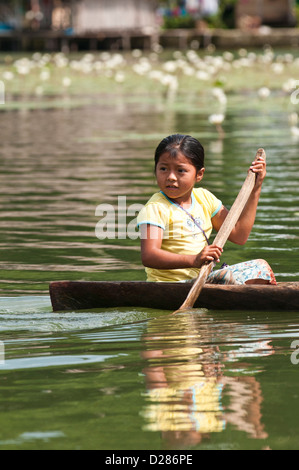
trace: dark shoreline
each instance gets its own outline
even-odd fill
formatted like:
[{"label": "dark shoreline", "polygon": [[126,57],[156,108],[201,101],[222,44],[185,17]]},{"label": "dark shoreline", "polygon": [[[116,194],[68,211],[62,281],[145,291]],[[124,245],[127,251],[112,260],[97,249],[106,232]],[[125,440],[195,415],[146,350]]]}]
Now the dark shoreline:
[{"label": "dark shoreline", "polygon": [[195,29],[177,29],[155,32],[148,32],[135,30],[131,31],[104,31],[96,34],[70,35],[63,32],[47,31],[26,32],[22,31],[0,31],[0,50],[4,52],[8,51],[12,52],[29,51],[80,51],[112,50],[117,51],[139,48],[146,50],[152,49],[156,45],[160,45],[164,48],[185,50],[191,47],[203,49],[211,45],[219,49],[234,49],[242,47],[251,48],[258,48],[267,45],[274,47],[286,47],[295,48],[299,46],[299,28],[270,28],[265,26],[258,29],[245,31],[237,29],[209,29],[202,31]]}]

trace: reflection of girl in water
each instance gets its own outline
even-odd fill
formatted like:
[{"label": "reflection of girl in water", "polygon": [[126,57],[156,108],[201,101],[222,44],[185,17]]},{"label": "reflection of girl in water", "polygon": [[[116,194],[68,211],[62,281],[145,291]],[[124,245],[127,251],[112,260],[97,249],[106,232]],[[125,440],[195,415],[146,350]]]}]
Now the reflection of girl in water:
[{"label": "reflection of girl in water", "polygon": [[[204,315],[181,314],[176,316],[161,317],[152,321],[148,325],[148,331],[144,338],[145,349],[141,356],[148,362],[143,370],[146,379],[147,391],[145,395],[147,405],[143,412],[146,423],[144,429],[148,431],[160,431],[170,447],[194,446],[215,432],[221,432],[225,429],[227,421],[233,424],[239,429],[245,431],[255,438],[263,438],[267,436],[262,431],[260,406],[262,401],[261,391],[258,383],[254,377],[226,377],[222,374],[224,366],[220,361],[221,355],[217,345],[213,346],[213,339],[207,322],[203,321]],[[230,409],[226,412],[222,404],[224,387],[227,387],[226,393],[231,397]]]},{"label": "reflection of girl in water", "polygon": [[147,387],[146,397],[148,404],[143,414],[147,422],[145,429],[152,431],[161,431],[170,444],[186,444],[193,445],[201,441],[203,434],[223,431],[224,424],[221,401],[222,385],[219,379],[221,372],[219,365],[213,356],[214,352],[212,348],[200,348],[200,337],[194,328],[194,315],[181,316],[174,317],[160,318],[151,322],[148,329],[148,333],[144,338],[146,349],[142,354],[148,364],[144,370]]}]

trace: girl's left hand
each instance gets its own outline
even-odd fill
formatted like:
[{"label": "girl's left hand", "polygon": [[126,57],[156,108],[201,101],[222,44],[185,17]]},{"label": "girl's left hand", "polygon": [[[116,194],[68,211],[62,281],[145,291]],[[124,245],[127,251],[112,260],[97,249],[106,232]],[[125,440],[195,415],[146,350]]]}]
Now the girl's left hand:
[{"label": "girl's left hand", "polygon": [[264,158],[263,157],[259,157],[256,161],[252,162],[250,169],[252,171],[257,175],[256,181],[256,185],[261,185],[266,175],[266,162]]}]

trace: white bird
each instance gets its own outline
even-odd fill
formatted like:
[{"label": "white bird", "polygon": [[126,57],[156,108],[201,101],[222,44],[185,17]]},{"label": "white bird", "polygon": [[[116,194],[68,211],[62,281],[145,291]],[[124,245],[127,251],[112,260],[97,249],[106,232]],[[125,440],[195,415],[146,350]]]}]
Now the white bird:
[{"label": "white bird", "polygon": [[209,116],[209,122],[213,124],[218,125],[222,124],[224,120],[224,114],[213,114]]},{"label": "white bird", "polygon": [[222,127],[222,124],[225,118],[224,114],[213,114],[209,116],[209,121],[210,123],[215,125],[218,132],[220,138],[223,138],[225,134],[224,135],[224,131]]},{"label": "white bird", "polygon": [[67,88],[70,87],[71,83],[71,79],[68,77],[64,77],[62,81],[63,86]]},{"label": "white bird", "polygon": [[264,87],[263,87],[258,90],[258,95],[261,99],[265,99],[269,97],[271,93],[269,89],[270,88]]},{"label": "white bird", "polygon": [[295,126],[292,126],[290,130],[291,130],[291,134],[295,137],[299,137],[299,128]]}]

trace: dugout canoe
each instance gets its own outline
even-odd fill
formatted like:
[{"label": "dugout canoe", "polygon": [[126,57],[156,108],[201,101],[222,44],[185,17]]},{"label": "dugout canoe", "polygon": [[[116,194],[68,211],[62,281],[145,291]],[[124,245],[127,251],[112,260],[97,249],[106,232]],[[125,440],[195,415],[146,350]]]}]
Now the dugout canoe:
[{"label": "dugout canoe", "polygon": [[[139,307],[173,311],[179,308],[186,298],[191,286],[186,283],[157,283],[138,281],[55,281],[50,283],[49,289],[53,312],[84,310],[88,309],[122,307]],[[289,311],[299,311],[299,282],[290,282],[286,283],[279,283],[275,286],[269,285],[204,285],[199,297],[195,303],[194,308],[204,308],[218,310]]]}]

